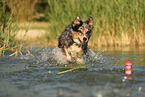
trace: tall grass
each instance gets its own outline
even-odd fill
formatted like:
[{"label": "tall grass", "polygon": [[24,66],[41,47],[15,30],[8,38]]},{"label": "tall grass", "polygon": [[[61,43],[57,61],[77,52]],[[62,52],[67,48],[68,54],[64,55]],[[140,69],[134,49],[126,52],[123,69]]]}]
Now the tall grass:
[{"label": "tall grass", "polygon": [[17,55],[19,51],[20,54],[22,54],[20,51],[22,47],[22,41],[19,41],[15,39],[16,31],[18,30],[18,26],[16,25],[12,25],[13,21],[13,13],[11,14],[10,15],[5,12],[6,10],[6,2],[2,1],[1,3],[0,1],[0,57],[2,54],[3,56],[5,51],[7,51],[11,50],[16,52],[12,55],[16,54],[14,55]]},{"label": "tall grass", "polygon": [[[13,12],[14,17],[16,20],[16,18],[20,19],[18,20],[22,22],[23,21],[31,21],[35,18],[37,17],[33,16],[36,14],[36,6],[39,1],[41,2],[43,1],[38,0],[40,1],[36,0],[1,0],[4,1],[7,3],[7,7],[9,10],[9,12]],[[18,18],[19,16],[21,18]]]},{"label": "tall grass", "polygon": [[93,17],[94,21],[94,27],[93,36],[92,34],[90,45],[105,46],[112,46],[137,45],[141,45],[145,43],[145,4],[144,0],[48,0],[49,9],[48,12],[49,17],[49,21],[51,24],[49,28],[50,32],[47,36],[51,39],[57,39],[62,32],[69,23],[77,16],[79,16],[83,19],[87,19],[91,16]]}]

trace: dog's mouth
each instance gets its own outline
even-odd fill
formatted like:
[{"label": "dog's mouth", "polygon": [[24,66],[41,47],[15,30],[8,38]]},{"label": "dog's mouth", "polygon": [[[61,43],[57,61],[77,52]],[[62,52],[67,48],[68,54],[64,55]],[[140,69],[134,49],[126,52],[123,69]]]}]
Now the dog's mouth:
[{"label": "dog's mouth", "polygon": [[82,42],[82,44],[85,44],[87,42]]},{"label": "dog's mouth", "polygon": [[81,42],[81,39],[79,37],[78,40],[79,40],[81,44],[85,44],[89,41],[88,40],[85,36]]},{"label": "dog's mouth", "polygon": [[83,41],[80,43],[84,44],[88,42],[87,39],[86,41]]}]

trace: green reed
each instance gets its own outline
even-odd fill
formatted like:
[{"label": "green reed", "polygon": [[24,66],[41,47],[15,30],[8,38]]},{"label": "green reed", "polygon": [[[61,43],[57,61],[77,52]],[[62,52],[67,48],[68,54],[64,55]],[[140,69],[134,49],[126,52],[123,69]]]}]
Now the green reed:
[{"label": "green reed", "polygon": [[87,19],[91,16],[93,17],[94,21],[94,28],[93,35],[91,39],[91,43],[92,45],[103,46],[110,46],[114,45],[118,46],[127,45],[141,45],[145,43],[145,38],[144,40],[145,34],[145,4],[144,0],[48,0],[49,9],[48,12],[49,17],[49,21],[51,24],[49,28],[50,34],[49,32],[48,37],[51,39],[57,39],[62,32],[65,28],[76,16],[80,16],[83,19]]},{"label": "green reed", "polygon": [[15,39],[16,33],[18,30],[18,26],[15,24],[14,26],[13,21],[14,23],[13,18],[13,13],[9,14],[5,12],[6,10],[6,2],[2,1],[1,3],[0,1],[0,56],[5,54],[3,53],[6,51],[12,50],[10,51],[15,51],[15,53],[13,54],[17,55],[19,51],[22,55],[22,53],[20,51],[22,47],[22,41],[19,41]]}]

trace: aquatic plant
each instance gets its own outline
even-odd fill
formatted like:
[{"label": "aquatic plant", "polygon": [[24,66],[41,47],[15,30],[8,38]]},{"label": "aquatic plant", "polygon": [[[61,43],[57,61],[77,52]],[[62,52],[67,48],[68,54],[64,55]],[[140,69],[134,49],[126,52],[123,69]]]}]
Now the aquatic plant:
[{"label": "aquatic plant", "polygon": [[[11,51],[9,50],[14,51],[16,52],[9,56],[11,56],[15,54],[17,56],[18,52],[19,53],[22,55],[21,51],[23,42],[21,41],[16,40],[15,38],[17,30],[19,29],[16,23],[14,25],[13,21],[14,23],[13,14],[12,12],[10,15],[7,13],[6,12],[6,2],[2,1],[4,2],[0,2],[0,56],[3,55],[4,57],[4,52],[7,51]],[[29,29],[26,29],[26,33],[27,31]]]},{"label": "aquatic plant", "polygon": [[83,19],[87,19],[91,16],[93,17],[94,21],[94,32],[91,38],[91,42],[89,44],[93,46],[115,46],[136,45],[141,45],[145,43],[145,15],[145,4],[144,0],[47,0],[48,2],[49,8],[48,12],[50,25],[49,28],[50,33],[48,34],[48,38],[51,40],[56,40],[61,33],[65,28],[76,16],[80,16]]}]

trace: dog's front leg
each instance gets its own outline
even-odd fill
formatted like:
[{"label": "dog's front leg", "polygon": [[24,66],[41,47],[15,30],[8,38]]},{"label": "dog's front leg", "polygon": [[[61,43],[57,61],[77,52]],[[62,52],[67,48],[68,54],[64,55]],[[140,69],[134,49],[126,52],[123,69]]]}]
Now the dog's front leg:
[{"label": "dog's front leg", "polygon": [[68,61],[71,61],[71,56],[70,56],[66,47],[64,47],[64,52],[65,50],[66,56]]}]

